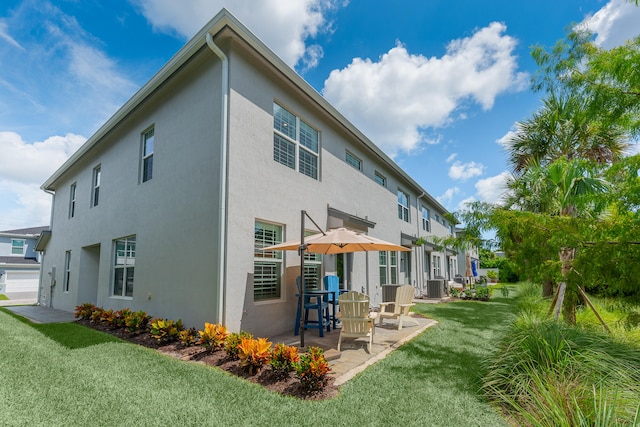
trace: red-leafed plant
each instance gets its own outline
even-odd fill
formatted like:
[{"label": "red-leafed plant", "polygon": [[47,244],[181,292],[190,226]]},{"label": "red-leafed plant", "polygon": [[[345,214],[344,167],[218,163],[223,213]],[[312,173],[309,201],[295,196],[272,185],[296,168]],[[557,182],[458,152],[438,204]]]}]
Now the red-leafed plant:
[{"label": "red-leafed plant", "polygon": [[329,366],[323,354],[323,350],[318,347],[309,347],[308,353],[302,354],[299,361],[295,366],[296,370],[296,374],[300,381],[303,387],[310,391],[316,391],[322,389],[326,384],[327,380],[327,376],[330,371]]}]

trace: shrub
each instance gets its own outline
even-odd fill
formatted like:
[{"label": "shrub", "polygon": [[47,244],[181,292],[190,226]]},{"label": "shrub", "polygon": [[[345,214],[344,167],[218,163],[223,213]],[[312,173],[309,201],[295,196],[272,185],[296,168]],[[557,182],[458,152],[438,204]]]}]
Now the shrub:
[{"label": "shrub", "polygon": [[195,328],[190,328],[185,330],[181,330],[178,334],[178,339],[181,344],[186,347],[192,346],[196,343],[197,331]]},{"label": "shrub", "polygon": [[131,312],[125,317],[124,322],[130,333],[139,333],[143,331],[146,327],[150,319],[150,317],[144,311],[140,310],[141,311]]},{"label": "shrub", "polygon": [[180,318],[176,323],[176,321],[160,318],[159,318],[152,321],[149,326],[149,331],[151,336],[161,343],[166,343],[170,342],[175,341],[178,337],[179,332],[183,330],[183,325]]},{"label": "shrub", "polygon": [[308,353],[301,355],[299,361],[295,366],[296,374],[300,381],[303,387],[310,391],[314,391],[322,389],[326,384],[328,374],[330,370],[329,366],[323,354],[323,350],[318,347],[309,347]]},{"label": "shrub", "polygon": [[100,317],[99,322],[106,325],[111,325],[114,320],[114,313],[113,309],[108,309],[110,310],[103,310],[101,313]]},{"label": "shrub", "polygon": [[450,289],[450,296],[456,298],[456,297],[460,297],[462,293],[458,288],[452,287]]},{"label": "shrub", "polygon": [[227,357],[232,360],[237,360],[238,358],[239,349],[238,348],[243,338],[253,339],[253,335],[251,333],[244,331],[239,332],[241,333],[230,333],[226,338],[224,346]]},{"label": "shrub", "polygon": [[116,328],[123,328],[125,325],[125,318],[131,314],[131,310],[128,308],[124,308],[124,309],[116,311],[113,316],[111,320],[110,325]]},{"label": "shrub", "polygon": [[90,321],[93,323],[100,323],[102,318],[102,315],[104,311],[104,309],[100,307],[95,307],[95,308],[91,314]]},{"label": "shrub", "polygon": [[296,363],[300,362],[300,357],[298,353],[298,348],[293,346],[288,346],[282,343],[276,344],[271,353],[270,362],[270,366],[278,378],[286,378],[290,372],[294,371]]},{"label": "shrub", "polygon": [[251,375],[257,373],[269,360],[270,354],[270,350],[272,343],[267,341],[267,338],[260,338],[256,339],[246,338],[242,338],[238,348],[238,356],[241,361],[240,365]]},{"label": "shrub", "polygon": [[93,304],[89,303],[85,303],[75,307],[74,316],[76,318],[78,318],[82,320],[90,320],[93,312],[96,308],[97,307]]},{"label": "shrub", "polygon": [[226,339],[229,334],[226,328],[222,324],[217,324],[205,323],[205,327],[203,331],[198,331],[200,338],[200,344],[212,351],[219,349],[223,347]]},{"label": "shrub", "polygon": [[489,299],[491,295],[491,289],[487,286],[480,286],[476,288],[475,297],[473,298],[478,299]]},{"label": "shrub", "polygon": [[640,391],[640,356],[636,347],[622,344],[611,337],[552,320],[539,318],[535,315],[523,315],[514,323],[499,346],[498,353],[491,358],[483,386],[488,399],[500,405],[517,424],[565,426],[582,425],[610,425],[597,422],[606,418],[614,419],[618,425],[634,425]]}]

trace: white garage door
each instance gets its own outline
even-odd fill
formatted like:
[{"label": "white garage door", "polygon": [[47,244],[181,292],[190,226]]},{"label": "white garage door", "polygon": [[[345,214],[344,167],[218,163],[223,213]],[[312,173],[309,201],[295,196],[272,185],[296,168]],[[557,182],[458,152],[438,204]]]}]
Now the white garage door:
[{"label": "white garage door", "polygon": [[37,292],[39,283],[39,271],[31,272],[26,272],[6,271],[5,288],[4,292],[8,293],[17,292]]}]

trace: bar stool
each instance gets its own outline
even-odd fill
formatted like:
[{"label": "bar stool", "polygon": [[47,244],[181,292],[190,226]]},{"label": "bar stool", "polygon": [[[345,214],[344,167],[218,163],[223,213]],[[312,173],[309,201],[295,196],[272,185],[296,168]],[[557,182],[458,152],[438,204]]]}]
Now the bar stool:
[{"label": "bar stool", "polygon": [[[320,337],[324,337],[324,328],[326,327],[327,331],[330,331],[331,323],[330,319],[329,306],[328,302],[323,298],[324,294],[312,294],[305,293],[304,298],[304,328],[318,328]],[[300,311],[301,307],[300,301],[301,295],[301,280],[299,275],[296,280],[298,291],[297,297],[298,296],[294,335],[299,335],[300,325],[300,319],[301,315]],[[316,312],[317,320],[309,320],[309,310]]]}]

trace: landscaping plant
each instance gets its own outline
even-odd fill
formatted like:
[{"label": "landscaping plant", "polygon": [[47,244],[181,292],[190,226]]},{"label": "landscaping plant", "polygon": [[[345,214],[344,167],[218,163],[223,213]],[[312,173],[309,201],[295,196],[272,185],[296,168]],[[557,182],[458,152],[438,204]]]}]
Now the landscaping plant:
[{"label": "landscaping plant", "polygon": [[178,338],[178,334],[184,329],[181,318],[177,321],[170,320],[161,318],[157,318],[149,324],[149,334],[161,343],[166,343],[174,341]]},{"label": "landscaping plant", "polygon": [[78,318],[82,320],[90,320],[93,312],[96,308],[97,307],[93,304],[89,303],[85,303],[75,307],[74,316],[76,318]]},{"label": "landscaping plant", "polygon": [[290,372],[294,371],[296,364],[301,360],[298,352],[298,348],[293,346],[288,346],[283,343],[276,344],[271,353],[270,362],[271,368],[278,378],[286,378]]},{"label": "landscaping plant", "polygon": [[178,333],[178,340],[184,347],[188,347],[196,344],[197,340],[197,330],[193,327],[188,329],[182,330]]},{"label": "landscaping plant", "polygon": [[218,324],[212,324],[205,321],[205,327],[203,331],[198,331],[200,338],[200,344],[212,351],[223,348],[226,339],[229,334],[225,326]]},{"label": "landscaping plant", "polygon": [[329,366],[323,354],[322,348],[310,346],[307,353],[300,355],[299,362],[295,365],[296,373],[303,387],[310,391],[319,390],[326,384],[327,376],[330,370]]},{"label": "landscaping plant", "polygon": [[238,358],[239,348],[238,348],[243,338],[253,339],[253,336],[250,332],[242,331],[239,333],[233,332],[228,335],[225,341],[224,347],[227,357],[231,360],[237,360]]},{"label": "landscaping plant", "polygon": [[124,319],[126,327],[127,327],[130,333],[134,334],[143,332],[146,328],[150,318],[144,311],[140,310],[141,311],[131,312]]},{"label": "landscaping plant", "polygon": [[270,350],[272,343],[265,338],[252,339],[250,338],[242,338],[238,348],[238,356],[241,361],[241,365],[248,373],[250,375],[257,373],[269,360],[270,354]]}]

